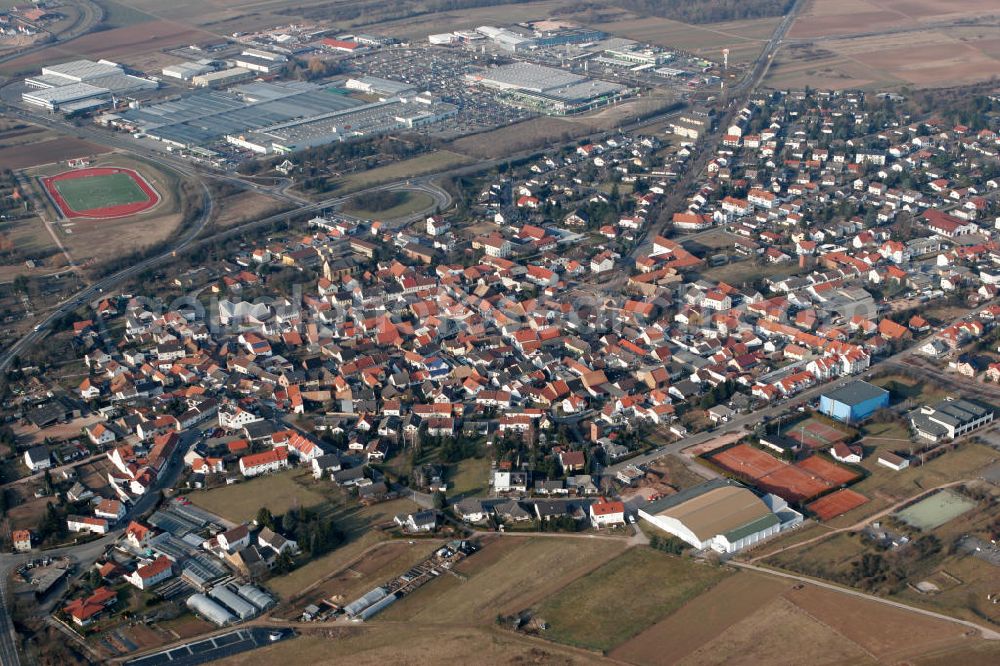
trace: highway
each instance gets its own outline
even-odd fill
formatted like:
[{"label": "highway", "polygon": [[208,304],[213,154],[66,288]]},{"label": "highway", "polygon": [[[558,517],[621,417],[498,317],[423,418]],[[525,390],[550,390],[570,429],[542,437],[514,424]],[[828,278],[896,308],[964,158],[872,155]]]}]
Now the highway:
[{"label": "highway", "polygon": [[[354,195],[336,197],[308,204],[295,209],[250,222],[198,239],[212,218],[215,204],[206,186],[201,182],[203,193],[202,211],[197,220],[189,226],[175,244],[161,254],[141,261],[106,277],[100,279],[63,301],[41,319],[32,330],[16,341],[0,355],[0,371],[4,371],[21,352],[42,341],[53,324],[69,313],[111,291],[116,285],[145,271],[168,262],[185,251],[221,240],[238,236],[250,230],[310,213],[316,213],[342,204]],[[428,210],[394,221],[385,227],[390,230],[410,223],[437,208],[445,209],[451,205],[451,196],[444,190],[431,182],[432,175],[426,177],[368,188],[362,192],[379,191],[416,190],[423,191],[431,196],[434,203]]]},{"label": "highway", "polygon": [[[23,336],[0,355],[0,371],[5,371],[20,352],[42,342],[53,324],[70,312],[112,290],[117,285],[150,269],[173,260],[177,255],[209,243],[238,236],[250,230],[337,206],[361,192],[311,203],[288,193],[287,184],[267,187],[228,174],[212,173],[201,176],[223,180],[296,204],[297,209],[240,225],[198,239],[212,219],[215,204],[204,181],[199,177],[203,199],[201,214],[185,230],[171,248],[157,256],[151,257],[96,281],[61,303],[43,317],[32,331]],[[7,104],[4,112],[75,135],[82,135],[96,142],[138,154],[163,166],[182,173],[191,173],[191,164],[140,145],[135,141],[90,127],[79,127],[63,121],[30,113]],[[417,178],[368,188],[360,192],[407,190],[427,191],[434,201],[434,208],[447,209],[451,203],[450,195],[433,182],[442,177],[477,173],[520,157],[529,157],[544,151],[530,150],[519,156],[508,156]],[[17,638],[6,607],[6,574],[26,559],[27,555],[0,555],[0,632],[0,661],[6,666],[18,666]],[[752,93],[763,78],[773,55],[779,47],[802,2],[798,0],[775,31],[752,69],[734,91]],[[729,425],[728,430],[739,428],[819,394],[823,388],[818,387],[797,396],[793,402],[769,407],[762,411],[737,418]],[[116,532],[82,546],[72,546],[51,551],[51,555],[72,554],[79,560],[94,558],[117,536]],[[700,433],[623,464],[648,462],[712,438],[712,433]],[[689,170],[677,189],[684,191],[702,172],[722,133],[703,146],[700,167]],[[159,495],[158,489],[142,497],[131,513],[136,516],[151,508]],[[592,139],[638,128],[654,120],[647,118],[617,129],[593,133]],[[397,228],[424,215],[427,210],[395,222],[388,228]],[[731,104],[727,122],[739,105]],[[574,144],[579,138],[548,149]]]},{"label": "highway", "polygon": [[[714,132],[708,135],[697,147],[696,156],[683,175],[671,188],[671,192],[660,209],[670,213],[684,210],[686,199],[693,186],[702,176],[709,163],[716,155],[717,149],[726,129],[740,109],[744,107],[763,80],[769,68],[775,54],[782,44],[787,33],[805,0],[797,0],[788,13],[774,31],[751,68],[737,84],[729,89],[726,94],[730,99],[726,112],[718,121]],[[669,223],[666,219],[663,223],[649,225],[643,234],[641,242],[637,243],[626,257],[633,260],[651,250],[653,238],[663,233]]]},{"label": "highway", "polygon": [[[452,203],[451,195],[435,183],[441,179],[478,173],[500,165],[579,143],[581,137],[542,149],[532,149],[502,158],[486,160],[422,176],[374,186],[347,194],[312,203],[287,192],[288,183],[264,186],[224,172],[196,172],[199,177],[219,179],[247,189],[284,200],[299,207],[293,210],[280,213],[198,238],[211,220],[214,204],[205,183],[201,183],[206,201],[202,213],[175,244],[162,253],[99,280],[63,301],[36,323],[35,329],[27,333],[0,354],[0,372],[5,371],[21,352],[42,341],[53,323],[79,307],[113,290],[116,285],[149,269],[168,262],[180,254],[206,244],[235,237],[253,229],[339,206],[358,194],[379,191],[413,190],[428,193],[435,203],[426,210],[387,224],[386,229],[397,229],[423,217],[435,209],[446,210]],[[33,113],[21,108],[0,102],[0,111],[55,130],[83,136],[90,140],[133,153],[169,169],[191,175],[193,166],[189,161],[155,150],[135,140],[91,127],[79,127],[41,112]],[[589,138],[594,140],[637,129],[676,114],[668,112],[660,116],[639,120],[619,128],[592,133]]]}]

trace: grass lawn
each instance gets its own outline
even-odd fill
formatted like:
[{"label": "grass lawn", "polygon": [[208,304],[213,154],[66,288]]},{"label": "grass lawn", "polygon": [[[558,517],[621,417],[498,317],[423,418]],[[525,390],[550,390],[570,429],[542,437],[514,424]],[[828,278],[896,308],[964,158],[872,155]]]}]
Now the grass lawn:
[{"label": "grass lawn", "polygon": [[722,281],[734,286],[738,286],[746,282],[751,282],[761,278],[772,277],[785,277],[797,273],[800,269],[795,261],[778,264],[757,265],[751,260],[744,260],[701,271],[702,277],[714,281]]},{"label": "grass lawn", "polygon": [[[381,625],[372,622],[359,626],[325,628],[317,633],[306,625],[301,628],[302,635],[292,640],[285,640],[256,650],[225,658],[217,663],[223,666],[269,666],[288,663],[319,664],[344,663],[358,664],[572,664],[579,665],[607,663],[596,655],[588,657],[554,644],[547,644],[493,627],[441,626],[422,626],[414,624]],[[445,580],[431,582],[427,587],[433,587]]]},{"label": "grass lawn", "polygon": [[342,208],[343,212],[356,217],[364,219],[390,220],[409,216],[432,207],[435,203],[431,196],[423,192],[406,191],[398,204],[384,210],[376,211],[356,207],[354,200],[348,200]]},{"label": "grass lawn", "polygon": [[235,484],[187,494],[187,498],[194,504],[235,523],[252,520],[262,506],[267,506],[274,515],[278,515],[298,506],[313,507],[324,502],[323,496],[301,485],[294,479],[308,473],[301,470],[291,470],[276,474],[272,474]]},{"label": "grass lawn", "polygon": [[780,553],[767,560],[768,564],[828,579],[835,573],[847,573],[850,561],[865,550],[859,536],[844,532],[810,545]]},{"label": "grass lawn", "polygon": [[900,375],[891,374],[877,377],[870,382],[890,391],[890,398],[893,403],[908,399],[923,403],[936,401],[946,396],[947,392],[941,389],[918,380]]},{"label": "grass lawn", "polygon": [[481,495],[486,493],[489,483],[490,460],[485,456],[481,458],[473,458],[465,459],[451,467],[448,473],[448,492],[449,496],[462,495]]},{"label": "grass lawn", "polygon": [[506,536],[489,543],[480,551],[461,563],[457,570],[469,577],[465,582],[446,575],[406,596],[375,619],[441,623],[492,624],[497,614],[514,613],[541,603],[567,585],[578,579],[588,580],[591,572],[623,551],[625,544],[609,540]]},{"label": "grass lawn", "polygon": [[447,150],[440,150],[372,169],[350,174],[333,182],[335,191],[339,194],[343,194],[358,191],[372,186],[442,171],[465,164],[471,161],[468,157]]},{"label": "grass lawn", "polygon": [[862,437],[869,441],[865,444],[874,445],[879,445],[884,443],[890,446],[903,447],[907,446],[911,440],[908,426],[904,423],[894,422],[870,422],[864,425],[861,430]]},{"label": "grass lawn", "polygon": [[607,650],[623,642],[674,611],[730,574],[726,570],[691,560],[672,556],[646,547],[631,549],[588,575],[572,583],[548,599],[537,608],[537,615],[549,624],[545,637],[556,641],[585,648]]},{"label": "grass lawn", "polygon": [[121,173],[53,181],[56,189],[71,209],[78,212],[107,207],[147,201],[149,198],[130,175]]}]

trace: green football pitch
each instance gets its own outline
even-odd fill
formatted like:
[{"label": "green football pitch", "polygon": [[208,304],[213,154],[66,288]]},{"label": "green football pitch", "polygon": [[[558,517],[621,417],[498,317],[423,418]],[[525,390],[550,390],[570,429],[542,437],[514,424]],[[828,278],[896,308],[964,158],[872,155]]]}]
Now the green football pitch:
[{"label": "green football pitch", "polygon": [[130,175],[125,173],[117,173],[54,181],[54,186],[69,207],[77,212],[147,201],[149,198]]}]

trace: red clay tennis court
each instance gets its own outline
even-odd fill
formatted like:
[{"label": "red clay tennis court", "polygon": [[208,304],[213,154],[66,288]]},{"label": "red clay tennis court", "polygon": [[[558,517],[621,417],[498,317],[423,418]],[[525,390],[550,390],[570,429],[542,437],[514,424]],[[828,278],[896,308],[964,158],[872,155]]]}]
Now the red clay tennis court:
[{"label": "red clay tennis court", "polygon": [[66,218],[112,219],[128,216],[143,212],[155,206],[160,200],[158,193],[141,175],[131,169],[116,167],[100,167],[73,170],[42,179],[43,184],[55,204]]},{"label": "red clay tennis court", "polygon": [[764,452],[745,444],[740,444],[710,457],[715,463],[728,470],[751,479],[759,479],[777,470],[787,464]]},{"label": "red clay tennis court", "polygon": [[783,435],[811,449],[827,449],[837,442],[844,441],[848,438],[847,434],[829,425],[811,418],[787,429]]},{"label": "red clay tennis court", "polygon": [[813,475],[821,478],[829,482],[835,486],[843,485],[851,482],[862,476],[858,472],[841,466],[824,458],[817,455],[813,455],[794,464]]},{"label": "red clay tennis court", "polygon": [[743,443],[715,455],[709,458],[716,464],[738,477],[745,479],[760,489],[777,495],[789,501],[803,501],[830,489],[834,485],[826,480],[797,467],[786,463],[764,452]]},{"label": "red clay tennis court", "polygon": [[805,506],[821,520],[829,520],[865,504],[869,501],[866,497],[850,489],[844,489],[833,492]]}]

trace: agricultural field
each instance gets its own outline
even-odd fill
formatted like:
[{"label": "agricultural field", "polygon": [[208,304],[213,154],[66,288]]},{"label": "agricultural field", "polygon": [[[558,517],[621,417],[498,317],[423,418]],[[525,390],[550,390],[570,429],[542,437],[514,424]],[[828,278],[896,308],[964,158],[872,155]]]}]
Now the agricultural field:
[{"label": "agricultural field", "polygon": [[0,118],[0,166],[14,170],[18,170],[53,163],[63,162],[69,159],[94,156],[111,152],[109,148],[73,137],[65,136],[41,126],[11,119]]},{"label": "agricultural field", "polygon": [[922,27],[929,23],[948,23],[993,14],[997,6],[989,0],[814,0],[798,16],[789,32],[789,38],[817,38],[855,34],[861,29],[868,32],[912,29]]},{"label": "agricultural field", "polygon": [[438,622],[468,624],[491,624],[497,615],[516,613],[539,604],[575,580],[598,569],[605,563],[622,553],[625,542],[611,539],[570,539],[562,537],[524,537],[504,536],[486,542],[482,550],[461,563],[455,570],[468,578],[464,582],[452,577],[443,577],[405,597],[379,616],[376,620],[404,620],[410,622]]},{"label": "agricultural field", "polygon": [[[583,666],[609,663],[598,655],[543,642],[492,627],[475,627],[439,625],[428,626],[406,623],[389,625],[372,622],[361,626],[314,630],[304,627],[301,637],[215,662],[221,666],[268,666],[285,663],[325,664],[332,663],[349,663],[355,666],[381,666],[385,664],[480,664],[485,665],[540,664],[564,666]],[[430,587],[444,581],[435,581]]]},{"label": "agricultural field", "polygon": [[266,506],[274,515],[282,514],[289,510],[300,506],[308,508],[316,506],[323,502],[323,496],[308,489],[295,480],[296,476],[304,473],[300,471],[286,471],[208,490],[192,492],[186,496],[192,503],[233,523],[239,523],[252,520],[262,506]]},{"label": "agricultural field", "polygon": [[978,653],[987,642],[963,637],[964,627],[841,593],[753,572],[742,571],[728,577],[669,616],[611,652],[612,658],[643,666],[666,663],[686,665],[705,664],[859,664],[894,663],[933,651],[945,654],[958,650]]},{"label": "agricultural field", "polygon": [[996,30],[977,28],[977,18],[995,13],[996,5],[988,0],[925,0],[918,2],[903,0],[876,2],[872,0],[815,0],[793,23],[784,47],[776,56],[766,79],[766,84],[779,88],[809,86],[837,88],[932,87],[971,83],[989,79],[1000,67]]},{"label": "agricultural field", "polygon": [[[647,547],[631,549],[549,597],[535,609],[536,616],[544,620],[549,628],[542,634],[550,640],[591,649],[608,650],[631,638],[661,618],[673,612],[729,575],[726,570],[703,563],[670,555]],[[642,588],[642,594],[623,594],[623,590],[634,590]]]},{"label": "agricultural field", "polygon": [[[11,257],[0,260],[0,282],[10,282],[20,275],[35,277],[59,271],[65,268],[68,262],[46,230],[45,225],[39,217],[32,216],[5,222],[0,229],[0,240],[5,250],[12,252]],[[24,259],[33,259],[36,268],[28,269],[24,263]]]},{"label": "agricultural field", "polygon": [[59,162],[75,158],[91,156],[110,152],[109,148],[71,137],[55,137],[29,143],[18,141],[12,145],[4,141],[4,135],[0,132],[0,164],[7,168],[14,169],[21,169]]},{"label": "agricultural field", "polygon": [[927,649],[948,647],[961,647],[969,641],[966,627],[832,591],[807,585],[803,589],[790,591],[785,597],[804,613],[823,623],[851,642],[883,662],[898,662],[920,655]]},{"label": "agricultural field", "polygon": [[420,40],[433,33],[440,32],[442,27],[446,25],[448,30],[471,29],[484,24],[493,25],[533,20],[564,15],[567,9],[566,3],[556,0],[544,0],[537,2],[515,3],[440,12],[399,20],[386,20],[371,26],[370,29],[404,40]]},{"label": "agricultural field", "polygon": [[[303,607],[319,599],[329,599],[339,603],[349,603],[368,591],[390,579],[402,574],[417,564],[427,559],[445,541],[422,539],[411,541],[384,541],[366,551],[339,571],[299,597],[299,606]],[[431,586],[438,581],[431,581]]]},{"label": "agricultural field", "polygon": [[589,131],[586,127],[567,119],[548,116],[534,118],[509,126],[456,139],[449,144],[451,150],[476,159],[493,159],[500,158],[519,152],[570,140]]},{"label": "agricultural field", "polygon": [[734,65],[749,63],[756,59],[780,21],[779,17],[694,25],[658,17],[632,17],[600,23],[595,26],[613,34],[666,48],[686,51],[716,62],[722,61],[722,49],[729,48],[729,62]]},{"label": "agricultural field", "polygon": [[226,228],[243,224],[271,216],[289,209],[291,204],[276,199],[270,196],[247,190],[238,190],[233,192],[214,196],[216,214],[211,223],[218,228]]},{"label": "agricultural field", "polygon": [[31,72],[48,63],[83,58],[98,60],[103,58],[136,66],[140,65],[139,59],[157,51],[209,40],[218,40],[217,35],[176,22],[155,19],[151,19],[85,35],[11,60],[0,65],[0,73],[10,76]]}]

